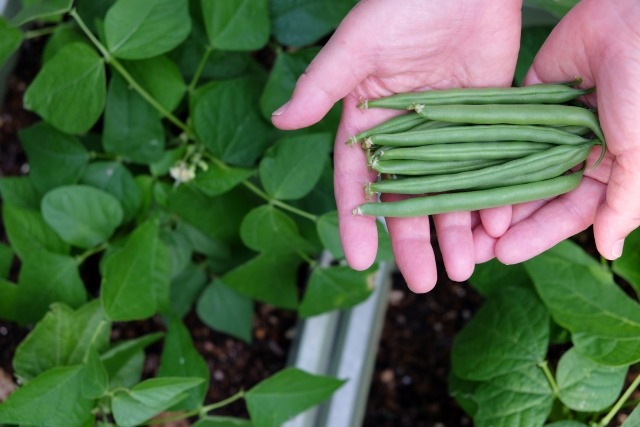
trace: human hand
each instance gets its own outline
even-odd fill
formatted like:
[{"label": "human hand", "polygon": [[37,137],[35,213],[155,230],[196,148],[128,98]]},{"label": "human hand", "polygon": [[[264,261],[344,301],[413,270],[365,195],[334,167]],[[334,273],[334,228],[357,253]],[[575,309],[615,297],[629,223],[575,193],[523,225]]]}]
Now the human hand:
[{"label": "human hand", "polygon": [[[525,80],[525,84],[570,80],[578,76],[582,78],[584,87],[596,87],[596,92],[585,99],[592,106],[597,107],[607,146],[606,159],[596,168],[585,172],[581,185],[572,192],[548,201],[539,201],[513,206],[512,226],[498,239],[488,236],[480,226],[474,232],[478,263],[495,256],[504,263],[511,264],[527,260],[587,228],[592,224],[597,249],[606,259],[615,259],[621,255],[625,237],[640,225],[640,169],[640,129],[636,126],[640,113],[640,87],[636,82],[640,68],[640,28],[636,25],[640,18],[640,3],[636,0],[621,0],[614,2],[603,0],[583,0],[568,13],[554,29],[538,53]],[[587,165],[593,165],[601,148],[594,148]]]},{"label": "human hand", "polygon": [[[400,2],[389,0],[361,0],[348,15],[299,80],[290,101],[275,112],[272,121],[280,129],[302,128],[318,122],[336,102],[343,99],[343,110],[336,138],[334,180],[341,238],[347,262],[354,269],[367,269],[375,260],[378,240],[374,217],[352,216],[352,210],[365,201],[364,184],[375,179],[375,174],[368,170],[364,153],[357,147],[344,144],[348,138],[390,117],[390,112],[379,110],[360,111],[357,106],[360,100],[385,96],[395,93],[440,88],[478,86],[507,86],[511,84],[519,47],[521,2],[512,0],[485,0],[441,1],[407,0]],[[388,218],[387,224],[397,265],[410,288],[416,292],[426,292],[435,285],[437,276],[428,218]],[[471,213],[465,212],[435,216],[434,221],[447,274],[454,280],[465,280],[470,276],[475,265]]]}]

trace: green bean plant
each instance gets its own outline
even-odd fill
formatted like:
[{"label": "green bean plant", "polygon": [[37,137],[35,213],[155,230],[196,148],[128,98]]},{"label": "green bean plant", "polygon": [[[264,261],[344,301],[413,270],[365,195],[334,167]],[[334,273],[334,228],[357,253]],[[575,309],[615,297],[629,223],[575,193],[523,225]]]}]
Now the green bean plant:
[{"label": "green bean plant", "polygon": [[[276,426],[292,416],[327,399],[344,381],[287,368],[220,402],[206,401],[208,388],[216,386],[202,355],[197,351],[184,318],[192,311],[213,330],[250,343],[255,302],[268,304],[306,317],[359,304],[371,294],[374,268],[360,273],[344,265],[333,198],[331,152],[340,107],[336,107],[320,124],[298,132],[281,133],[270,124],[270,114],[290,96],[296,80],[320,48],[322,41],[357,1],[223,0],[28,0],[15,17],[0,20],[0,64],[32,38],[45,39],[39,72],[24,94],[23,105],[40,119],[18,133],[30,167],[27,175],[0,178],[2,219],[8,242],[0,244],[0,318],[31,329],[16,351],[12,363],[20,386],[0,407],[0,425],[61,426],[128,426],[193,418],[196,426]],[[165,330],[125,340],[111,340],[113,326],[154,317],[161,320]],[[141,378],[147,346],[163,344],[159,370],[152,378]],[[243,398],[251,420],[215,416],[215,410]],[[316,262],[327,251],[335,261],[326,266]],[[382,251],[379,260],[388,259],[389,251]]]},{"label": "green bean plant", "polygon": [[637,257],[640,252],[640,228],[630,235],[623,256],[612,263],[599,261],[570,239],[522,265],[505,266],[493,261],[479,266],[469,282],[485,297],[484,303],[454,340],[451,358],[450,392],[473,418],[475,426],[506,426],[601,427],[620,424],[617,415],[623,410],[628,416],[621,426],[628,427],[640,425],[640,410],[633,395],[640,383],[637,367],[640,357],[640,264]]}]

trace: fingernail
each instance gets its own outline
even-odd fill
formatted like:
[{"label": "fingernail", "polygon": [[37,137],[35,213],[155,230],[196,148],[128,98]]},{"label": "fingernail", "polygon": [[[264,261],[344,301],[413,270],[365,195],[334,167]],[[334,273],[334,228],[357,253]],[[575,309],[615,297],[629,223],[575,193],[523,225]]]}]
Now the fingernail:
[{"label": "fingernail", "polygon": [[624,239],[619,239],[621,240],[616,241],[613,246],[612,249],[612,253],[613,257],[618,258],[622,255],[624,243]]},{"label": "fingernail", "polygon": [[279,116],[283,114],[286,110],[288,107],[290,103],[290,101],[287,102],[272,113],[272,116]]}]

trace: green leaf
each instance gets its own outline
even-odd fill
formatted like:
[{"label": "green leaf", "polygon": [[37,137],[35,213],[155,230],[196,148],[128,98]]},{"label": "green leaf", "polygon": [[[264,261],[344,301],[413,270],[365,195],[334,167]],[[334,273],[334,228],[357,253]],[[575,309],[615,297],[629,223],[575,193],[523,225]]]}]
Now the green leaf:
[{"label": "green leaf", "polygon": [[297,46],[310,45],[331,32],[340,22],[357,2],[357,0],[327,0],[319,1],[297,0],[270,0],[270,6],[272,21],[272,31],[276,39],[284,45]]},{"label": "green leaf", "polygon": [[582,412],[600,412],[614,403],[620,394],[623,387],[628,368],[626,366],[614,367],[601,365],[583,356],[574,349],[570,349],[561,358],[558,364],[556,375],[559,392],[558,398],[570,409]]},{"label": "green leaf", "polygon": [[525,76],[532,64],[534,59],[540,48],[552,30],[554,26],[533,26],[529,27],[523,28],[521,32],[521,38],[520,49],[517,61],[514,79],[516,85],[521,86]]},{"label": "green leaf", "polygon": [[626,420],[623,423],[621,427],[633,427],[639,425],[640,425],[640,405],[637,405]]},{"label": "green leaf", "polygon": [[145,348],[161,339],[165,335],[162,333],[153,333],[130,340],[119,342],[102,355],[102,360],[110,378],[110,388],[113,389],[119,387],[129,388],[136,384],[139,380],[142,373],[145,355],[144,350]]},{"label": "green leaf", "polygon": [[606,269],[574,243],[566,241],[533,259],[524,263],[540,296],[558,324],[571,332],[574,345],[577,351],[599,363],[607,365],[626,365],[640,361],[640,305],[625,294],[615,283],[610,273]]},{"label": "green leaf", "polygon": [[196,187],[208,196],[213,197],[227,192],[252,176],[254,173],[253,169],[224,166],[216,163],[208,166],[206,171],[198,173],[193,183]]},{"label": "green leaf", "polygon": [[79,42],[88,44],[90,47],[90,42],[78,28],[67,26],[58,26],[53,33],[47,40],[42,57],[42,63],[46,63],[56,55],[61,49],[70,44]]},{"label": "green leaf", "polygon": [[171,307],[174,313],[181,318],[185,317],[188,314],[199,295],[206,284],[207,278],[203,269],[191,262],[178,276],[173,279],[171,286],[170,295]]},{"label": "green leaf", "polygon": [[240,230],[241,237],[246,246],[258,252],[283,253],[293,253],[307,249],[309,246],[299,233],[298,228],[294,220],[289,216],[271,205],[263,205],[252,210],[243,220]]},{"label": "green leaf", "polygon": [[158,247],[162,244],[159,238],[158,225],[153,221],[148,221],[138,227],[129,237],[124,247],[109,257],[104,264],[101,299],[103,306],[108,317],[113,320],[124,321],[148,318],[156,313],[158,281],[169,280],[168,276],[164,277],[158,277],[158,268],[161,273],[165,272],[159,262]]},{"label": "green leaf", "polygon": [[2,206],[3,212],[3,224],[9,240],[13,249],[18,257],[22,259],[27,257],[29,253],[40,251],[48,251],[56,253],[65,254],[69,253],[69,245],[62,240],[58,235],[45,221],[40,212],[15,206],[7,203]]},{"label": "green leaf", "polygon": [[56,128],[66,133],[75,134],[82,134],[91,129],[101,116],[104,108],[106,95],[106,77],[103,59],[98,56],[94,50],[84,43],[72,43],[61,49],[56,56],[45,64],[27,90],[24,97],[24,107],[38,114],[46,121]]},{"label": "green leaf", "polygon": [[294,309],[298,306],[297,287],[297,270],[300,260],[297,256],[284,254],[263,253],[243,264],[226,274],[222,279],[227,286],[249,297],[286,309]]},{"label": "green leaf", "polygon": [[17,207],[33,210],[39,210],[41,197],[34,185],[30,177],[22,176],[13,176],[11,177],[4,177],[0,178],[0,194],[5,204],[11,204]]},{"label": "green leaf", "polygon": [[211,82],[194,92],[191,103],[191,114],[195,131],[208,149],[223,162],[238,166],[252,166],[256,159],[260,157],[270,142],[270,136],[272,128],[261,115],[257,104],[261,86],[253,79],[243,78]]},{"label": "green leaf", "polygon": [[313,375],[295,368],[287,368],[262,381],[248,391],[245,396],[249,413],[255,427],[276,427],[291,417],[303,411],[321,403],[331,396],[344,382],[333,377]]},{"label": "green leaf", "polygon": [[179,319],[171,318],[168,324],[168,331],[165,338],[158,376],[163,377],[189,377],[202,379],[202,383],[188,391],[188,397],[184,400],[176,407],[172,408],[173,411],[182,410],[191,410],[196,408],[203,404],[209,385],[209,369],[207,364],[195,347],[191,338],[190,333],[186,326]]},{"label": "green leaf", "polygon": [[43,193],[60,186],[74,184],[78,182],[89,162],[89,153],[79,140],[75,137],[61,132],[44,122],[40,122],[19,132],[19,136],[29,162],[29,175],[36,188]]},{"label": "green leaf", "polygon": [[167,56],[163,55],[144,60],[134,61],[125,61],[124,66],[134,79],[155,99],[168,111],[174,111],[183,98],[186,91],[186,85],[182,76],[181,72],[176,63]]},{"label": "green leaf", "polygon": [[1,319],[13,322],[19,322],[18,307],[17,308],[18,288],[15,284],[0,278],[0,319]]},{"label": "green leaf", "polygon": [[589,427],[588,425],[578,421],[572,420],[563,420],[561,421],[553,422],[549,424],[545,424],[545,427]]},{"label": "green leaf", "polygon": [[210,45],[214,49],[237,51],[244,51],[257,50],[263,47],[269,39],[270,31],[268,0],[201,0],[202,14]]},{"label": "green leaf", "polygon": [[88,353],[92,349],[100,351],[108,344],[110,333],[110,324],[106,319],[98,302],[95,300],[76,310],[62,304],[54,304],[49,311],[20,344],[17,349],[13,361],[13,366],[17,375],[24,381],[30,381],[47,370],[60,366],[70,366],[83,363]]},{"label": "green leaf", "polygon": [[115,197],[120,203],[123,209],[123,222],[126,223],[133,219],[140,208],[142,203],[142,195],[133,175],[122,163],[116,162],[93,162],[87,168],[81,180],[81,182],[104,191]]},{"label": "green leaf", "polygon": [[32,21],[58,16],[70,11],[73,3],[73,0],[38,0],[26,5],[12,18],[11,23],[12,25],[17,27]]},{"label": "green leaf", "polygon": [[329,152],[332,141],[331,135],[327,133],[321,133],[291,137],[286,137],[278,141],[266,154],[260,162],[259,171],[260,178],[268,194],[275,198],[283,200],[292,200],[301,198],[311,191],[321,176],[325,164],[329,159]]},{"label": "green leaf", "polygon": [[193,254],[193,249],[186,236],[178,231],[174,230],[162,229],[160,235],[161,239],[168,252],[169,258],[169,275],[172,280],[177,276],[190,264]]},{"label": "green leaf", "polygon": [[200,420],[192,427],[253,427],[251,421],[243,419],[227,417],[208,417]]},{"label": "green leaf", "polygon": [[572,8],[577,4],[579,0],[525,0],[525,4],[542,9],[554,15],[559,18],[561,18]]},{"label": "green leaf", "polygon": [[505,265],[494,259],[478,265],[477,264],[473,274],[469,280],[471,285],[484,296],[488,296],[495,292],[501,292],[502,288],[506,286],[527,288],[533,290],[533,285],[523,265],[522,264],[510,265]]},{"label": "green leaf", "polygon": [[103,146],[106,151],[121,156],[134,162],[146,164],[158,161],[163,156],[165,141],[165,133],[158,113],[153,107],[128,85],[124,79],[118,75],[114,75],[110,81],[104,118]]},{"label": "green leaf", "polygon": [[323,245],[331,254],[336,259],[344,259],[344,252],[342,248],[342,244],[340,239],[339,232],[338,216],[337,211],[332,211],[321,216],[316,223],[316,226],[319,237]]},{"label": "green leaf", "polygon": [[640,228],[639,228],[629,234],[625,240],[625,248],[621,257],[613,261],[612,266],[613,271],[631,285],[634,289],[637,295],[640,295]]},{"label": "green leaf", "polygon": [[101,29],[104,18],[108,10],[115,2],[115,0],[75,0],[76,8],[78,13],[90,29],[95,33],[97,33],[99,28]]},{"label": "green leaf", "polygon": [[[252,56],[253,52],[234,52],[214,50],[207,54],[207,47],[195,37],[191,37],[171,53],[171,57],[176,60],[184,76],[189,80],[193,79],[199,69],[201,71],[200,77],[204,81],[231,79],[245,75],[252,66],[255,66],[255,61]],[[202,66],[199,60],[208,54],[208,59]]]},{"label": "green leaf", "polygon": [[18,50],[24,38],[23,34],[19,29],[10,27],[4,17],[0,17],[0,69],[2,69],[11,56]]},{"label": "green leaf", "polygon": [[64,255],[43,251],[35,251],[29,253],[23,258],[19,278],[19,293],[17,303],[21,311],[20,316],[23,321],[32,322],[39,320],[47,311],[52,303],[59,302],[64,303],[73,308],[81,307],[87,300],[87,293],[82,279],[80,275],[78,263],[74,258]]},{"label": "green leaf", "polygon": [[492,295],[455,338],[452,348],[452,368],[456,375],[463,379],[479,381],[487,380],[532,366],[536,367],[545,357],[549,340],[549,314],[544,306],[532,291],[522,288],[504,287],[501,292]]},{"label": "green leaf", "polygon": [[480,385],[476,391],[474,396],[478,406],[478,410],[474,416],[474,426],[481,427],[542,426],[551,411],[554,397],[550,386],[541,369],[536,366],[531,365],[502,374]]},{"label": "green leaf", "polygon": [[3,244],[5,243],[0,243],[0,279],[4,278],[5,279],[9,277],[10,271],[13,264],[14,258],[14,253],[10,246]]},{"label": "green leaf", "polygon": [[299,309],[299,314],[303,317],[308,317],[334,310],[352,307],[366,300],[371,294],[373,290],[373,273],[356,271],[348,267],[339,266],[337,267],[321,268],[317,267],[313,269],[304,297]]},{"label": "green leaf", "polygon": [[0,407],[0,423],[53,427],[65,427],[81,425],[90,418],[93,401],[82,397],[82,385],[84,381],[85,371],[83,366],[72,366],[70,367],[59,367],[48,370],[14,392],[9,397]]},{"label": "green leaf", "polygon": [[220,280],[216,280],[205,289],[198,301],[197,306],[197,313],[200,319],[207,325],[213,329],[230,335],[249,343],[251,343],[253,323],[253,301],[249,298],[224,285]]},{"label": "green leaf", "polygon": [[197,378],[164,377],[166,378],[154,378],[144,381],[125,393],[117,393],[112,400],[112,407],[113,415],[118,426],[127,427],[133,427],[170,408],[187,397],[185,392],[201,384],[204,380]]},{"label": "green leaf", "polygon": [[109,10],[106,14],[104,26],[106,46],[115,57],[126,59],[147,59],[170,51],[184,41],[188,36],[191,30],[191,20],[189,14],[188,0],[158,0],[151,2],[133,2],[129,0],[118,0]]},{"label": "green leaf", "polygon": [[46,222],[61,236],[64,241],[81,248],[90,248],[107,241],[122,221],[123,215],[123,210],[118,200],[110,194],[96,188],[84,185],[71,185],[56,188],[45,195],[42,201],[42,214]]},{"label": "green leaf", "polygon": [[97,350],[93,347],[88,349],[86,356],[84,359],[86,376],[83,386],[83,396],[90,399],[98,399],[102,397],[107,393],[109,385],[109,380],[108,373],[103,363]]}]

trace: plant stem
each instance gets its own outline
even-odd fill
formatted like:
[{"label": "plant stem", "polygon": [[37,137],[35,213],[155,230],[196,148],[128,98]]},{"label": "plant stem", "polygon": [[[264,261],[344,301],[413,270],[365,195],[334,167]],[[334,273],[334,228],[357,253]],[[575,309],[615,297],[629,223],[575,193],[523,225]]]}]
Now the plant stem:
[{"label": "plant stem", "polygon": [[103,251],[107,249],[108,245],[106,242],[96,246],[88,249],[84,252],[76,257],[76,261],[78,265],[79,265],[83,264],[86,260],[86,259],[95,254]]},{"label": "plant stem", "polygon": [[70,16],[75,20],[85,34],[99,51],[107,63],[108,63],[112,60],[112,56],[106,48],[93,34],[78,14],[75,8],[70,11]]},{"label": "plant stem", "polygon": [[625,392],[614,405],[606,416],[599,422],[599,426],[604,426],[608,425],[632,394],[639,385],[640,387],[640,374],[636,376],[636,377],[629,387]]},{"label": "plant stem", "polygon": [[199,412],[201,417],[206,415],[209,412],[219,409],[245,397],[245,390],[241,390],[228,398],[218,402],[202,407]]},{"label": "plant stem", "polygon": [[557,396],[559,392],[558,386],[555,380],[553,375],[550,370],[548,365],[548,361],[544,361],[539,363],[538,366],[541,368],[545,375],[550,385],[555,396]]},{"label": "plant stem", "polygon": [[209,45],[206,49],[201,59],[196,70],[188,87],[188,92],[193,92],[196,87],[208,60],[213,50]]},{"label": "plant stem", "polygon": [[315,222],[319,219],[317,216],[310,213],[297,208],[281,201],[276,199],[271,198],[270,196],[255,185],[247,180],[243,182],[243,185],[260,197],[264,199],[273,205],[310,220],[311,221]]},{"label": "plant stem", "polygon": [[39,38],[40,37],[49,35],[53,33],[59,28],[63,25],[55,25],[53,26],[45,27],[38,29],[26,31],[24,34],[24,38],[27,39]]}]

